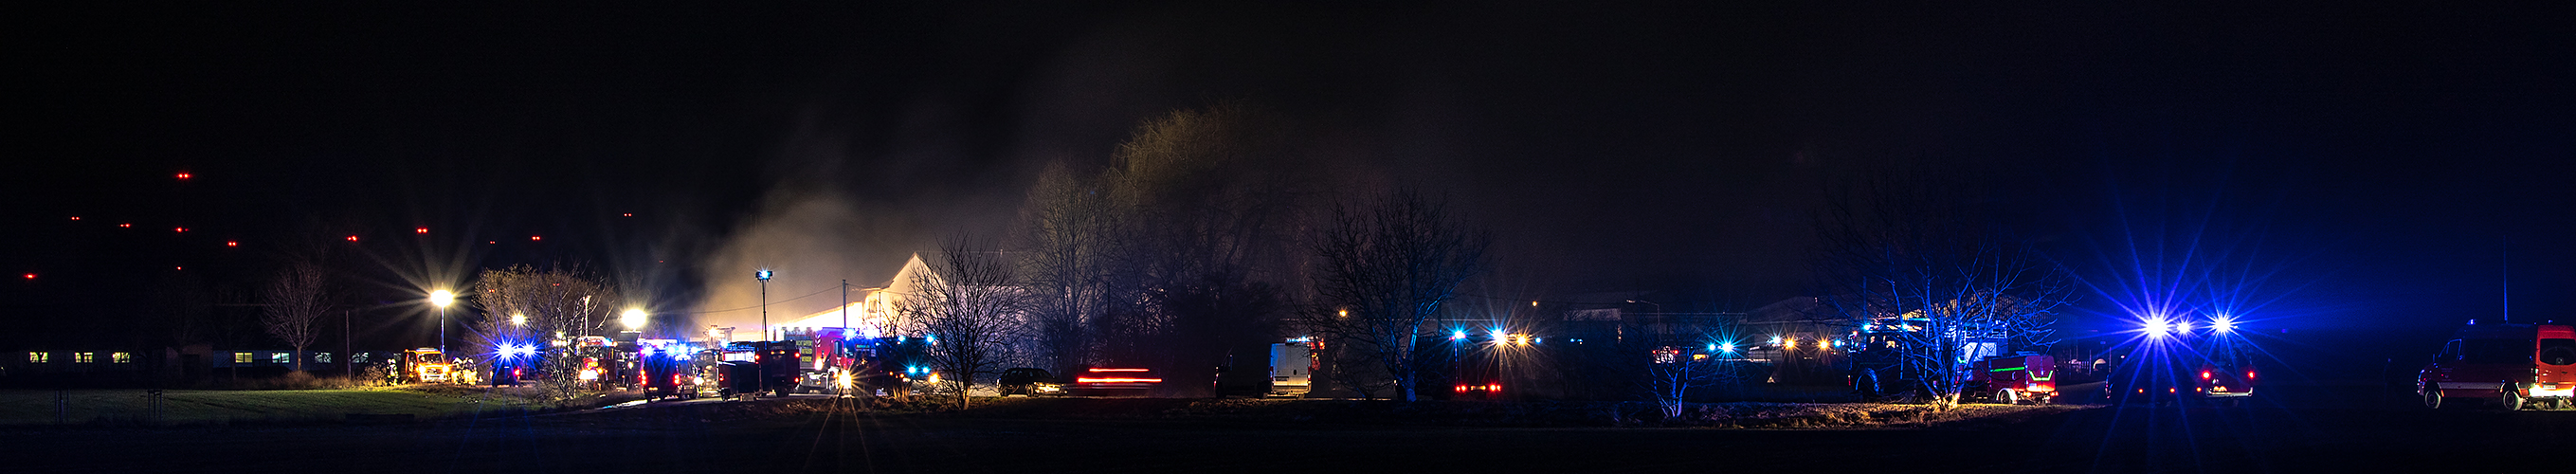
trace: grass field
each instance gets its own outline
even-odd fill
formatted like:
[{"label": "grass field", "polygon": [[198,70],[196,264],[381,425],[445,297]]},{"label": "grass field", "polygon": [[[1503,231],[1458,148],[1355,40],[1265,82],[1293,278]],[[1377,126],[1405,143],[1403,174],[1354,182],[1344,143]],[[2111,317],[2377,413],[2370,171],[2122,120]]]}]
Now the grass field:
[{"label": "grass field", "polygon": [[[351,413],[386,414],[410,414],[423,420],[482,411],[518,410],[526,405],[514,396],[487,397],[479,390],[444,387],[437,389],[391,388],[324,390],[269,390],[247,391],[164,390],[162,423],[175,425],[336,422]],[[62,419],[72,425],[136,425],[150,423],[149,400],[144,390],[67,390]],[[55,390],[0,390],[0,426],[50,425],[57,422]]]}]

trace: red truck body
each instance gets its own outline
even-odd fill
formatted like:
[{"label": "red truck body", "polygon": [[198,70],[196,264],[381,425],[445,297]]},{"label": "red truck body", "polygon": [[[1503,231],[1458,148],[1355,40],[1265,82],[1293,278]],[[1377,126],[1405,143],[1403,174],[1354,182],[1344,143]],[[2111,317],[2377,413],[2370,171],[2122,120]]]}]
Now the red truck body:
[{"label": "red truck body", "polygon": [[2477,324],[2473,322],[2457,331],[2430,363],[2419,372],[2418,390],[2428,407],[2436,408],[2464,399],[2497,401],[2506,410],[2537,408],[2571,409],[2571,394],[2576,394],[2576,326],[2545,324]]},{"label": "red truck body", "polygon": [[2045,404],[2051,401],[2057,393],[2054,375],[2055,362],[2052,356],[2036,354],[2022,354],[1986,358],[1970,365],[1962,391],[1966,396],[1998,403],[2012,403],[2027,402]]}]

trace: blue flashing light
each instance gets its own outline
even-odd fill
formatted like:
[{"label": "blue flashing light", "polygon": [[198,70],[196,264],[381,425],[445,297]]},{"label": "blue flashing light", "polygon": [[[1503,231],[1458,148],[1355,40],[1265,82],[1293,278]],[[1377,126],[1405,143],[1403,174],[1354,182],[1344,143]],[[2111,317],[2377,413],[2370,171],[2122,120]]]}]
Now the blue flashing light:
[{"label": "blue flashing light", "polygon": [[1730,342],[1717,345],[1720,352],[1731,354],[1736,352],[1736,345]]},{"label": "blue flashing light", "polygon": [[2236,327],[2236,322],[2231,315],[2223,314],[2218,314],[2210,321],[2210,326],[2216,333],[2225,334],[2232,333]]},{"label": "blue flashing light", "polygon": [[1707,344],[1707,350],[1711,352],[1717,351],[1717,344],[1713,343]]},{"label": "blue flashing light", "polygon": [[1782,343],[1782,336],[1775,335],[1770,337],[1769,343],[1773,345],[1777,345]]},{"label": "blue flashing light", "polygon": [[772,279],[772,271],[765,269],[756,271],[756,278],[763,281],[766,281]]},{"label": "blue flashing light", "polygon": [[1466,336],[1465,332],[1461,329],[1459,330],[1454,330],[1450,338],[1452,341],[1459,340],[1463,340]]},{"label": "blue flashing light", "polygon": [[2151,339],[2160,339],[2171,335],[2174,330],[2174,325],[2163,316],[2150,316],[2144,322],[2144,330]]}]

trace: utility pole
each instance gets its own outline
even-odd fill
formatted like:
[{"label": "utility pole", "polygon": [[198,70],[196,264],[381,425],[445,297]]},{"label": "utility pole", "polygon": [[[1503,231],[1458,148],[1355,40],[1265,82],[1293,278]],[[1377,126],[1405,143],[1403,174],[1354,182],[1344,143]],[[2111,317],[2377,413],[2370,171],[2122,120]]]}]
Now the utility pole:
[{"label": "utility pole", "polygon": [[344,336],[344,351],[341,359],[344,364],[344,376],[353,378],[356,376],[353,364],[354,354],[350,336],[351,332],[349,315],[350,311],[346,308],[342,308]]}]

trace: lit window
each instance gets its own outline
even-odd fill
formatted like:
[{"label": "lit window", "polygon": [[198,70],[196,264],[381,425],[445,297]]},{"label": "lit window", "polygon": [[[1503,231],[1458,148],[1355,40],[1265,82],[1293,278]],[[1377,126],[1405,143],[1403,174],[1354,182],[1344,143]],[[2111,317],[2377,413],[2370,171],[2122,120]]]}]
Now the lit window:
[{"label": "lit window", "polygon": [[369,362],[368,355],[362,352],[353,354],[352,361],[355,363],[363,364]]},{"label": "lit window", "polygon": [[321,363],[328,363],[332,362],[332,355],[327,352],[320,352],[314,354],[314,362]]},{"label": "lit window", "polygon": [[121,364],[133,363],[133,354],[128,352],[117,352],[111,354],[112,363]]},{"label": "lit window", "polygon": [[84,364],[93,363],[95,358],[95,353],[91,352],[80,352],[74,354],[74,362]]},{"label": "lit window", "polygon": [[48,363],[50,360],[49,353],[39,352],[30,352],[28,358],[30,363]]},{"label": "lit window", "polygon": [[270,359],[270,363],[283,364],[287,364],[292,363],[292,354],[281,352],[271,354]]},{"label": "lit window", "polygon": [[252,363],[254,354],[249,352],[237,352],[233,354],[233,363],[238,364],[248,364]]}]

